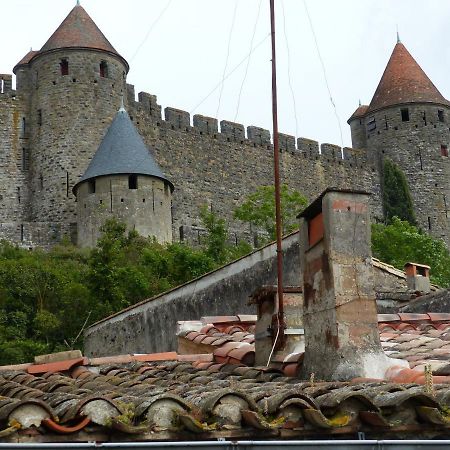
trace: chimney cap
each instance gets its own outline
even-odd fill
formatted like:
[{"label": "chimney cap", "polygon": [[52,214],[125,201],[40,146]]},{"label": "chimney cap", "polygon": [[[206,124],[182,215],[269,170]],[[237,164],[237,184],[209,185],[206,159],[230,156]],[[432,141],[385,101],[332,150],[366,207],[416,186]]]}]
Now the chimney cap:
[{"label": "chimney cap", "polygon": [[427,265],[412,262],[408,262],[404,264],[405,269],[407,267],[414,266],[429,269],[431,269],[431,267]]},{"label": "chimney cap", "polygon": [[[248,305],[259,303],[269,296],[273,296],[277,294],[277,285],[263,285],[254,291],[249,297]],[[302,293],[304,289],[300,286],[283,286],[283,293]]]},{"label": "chimney cap", "polygon": [[299,218],[304,218],[307,220],[311,219],[322,211],[322,200],[324,196],[328,193],[333,192],[345,194],[358,194],[371,196],[371,193],[363,190],[343,189],[338,188],[334,187],[329,187],[324,191],[308,206],[296,217]]}]

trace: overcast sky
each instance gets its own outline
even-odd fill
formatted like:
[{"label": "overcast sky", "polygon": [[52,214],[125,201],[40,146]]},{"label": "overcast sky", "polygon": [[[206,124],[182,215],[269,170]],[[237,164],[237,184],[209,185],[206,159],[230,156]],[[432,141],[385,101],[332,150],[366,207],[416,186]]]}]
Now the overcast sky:
[{"label": "overcast sky", "polygon": [[[136,92],[145,91],[156,95],[162,107],[170,106],[196,113],[271,129],[270,52],[268,0],[263,0],[258,21],[259,0],[103,0],[80,0],[83,6],[117,50],[131,65],[128,82],[135,85]],[[450,22],[450,0],[306,0],[311,19],[342,129],[344,145],[351,145],[349,129],[346,121],[356,108],[359,100],[369,103],[395,44],[397,25],[402,41],[445,97],[450,99],[450,47],[447,42],[447,29]],[[276,0],[279,104],[279,131],[340,145],[341,140],[338,122],[331,102],[303,0]],[[39,50],[75,4],[75,0],[0,0],[2,23],[0,30],[0,73],[11,73],[13,67],[30,48]],[[254,33],[253,46],[260,44],[251,55],[248,67],[246,62],[234,70],[249,52]],[[223,74],[233,71],[223,85],[203,101],[222,80]]]}]

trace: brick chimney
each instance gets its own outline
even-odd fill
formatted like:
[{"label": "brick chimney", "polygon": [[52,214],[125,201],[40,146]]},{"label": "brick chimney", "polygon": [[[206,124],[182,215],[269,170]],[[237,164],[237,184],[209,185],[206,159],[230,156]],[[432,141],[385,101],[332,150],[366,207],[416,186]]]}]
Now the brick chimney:
[{"label": "brick chimney", "polygon": [[335,380],[347,380],[357,377],[384,378],[385,371],[390,366],[399,362],[387,357],[380,346],[375,296],[372,277],[370,220],[368,204],[369,194],[365,192],[328,189],[299,215],[300,221],[300,260],[303,282],[304,300],[305,356],[301,375],[307,380],[313,372],[316,379]]},{"label": "brick chimney", "polygon": [[430,270],[430,266],[409,262],[404,265],[408,289],[421,294],[428,294],[430,291],[430,280],[429,276]]}]

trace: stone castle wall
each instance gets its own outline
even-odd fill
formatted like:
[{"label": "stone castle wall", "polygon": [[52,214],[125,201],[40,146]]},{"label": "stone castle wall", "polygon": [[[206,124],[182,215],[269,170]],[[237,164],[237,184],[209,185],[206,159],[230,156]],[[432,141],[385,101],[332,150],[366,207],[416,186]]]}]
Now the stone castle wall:
[{"label": "stone castle wall", "polygon": [[[192,122],[189,113],[173,108],[165,108],[163,117],[155,96],[141,92],[135,102],[133,86],[128,85],[128,109],[132,119],[166,175],[175,185],[173,196],[173,221],[174,239],[179,238],[181,226],[195,227],[199,225],[199,209],[204,203],[230,222],[232,233],[241,234],[250,230],[243,230],[242,224],[233,222],[232,211],[245,196],[255,191],[257,186],[273,184],[273,149],[270,132],[252,125],[245,129],[243,125],[223,120],[219,125],[216,119],[199,115],[194,116]],[[372,208],[376,217],[382,216],[378,173],[375,166],[369,163],[366,151],[348,148],[343,149],[343,158],[340,146],[322,143],[320,150],[317,141],[280,134],[280,157],[281,181],[302,192],[310,201],[329,186],[363,189],[373,194]]]},{"label": "stone castle wall", "polygon": [[172,242],[171,199],[171,194],[169,185],[158,178],[147,176],[136,176],[136,188],[129,189],[129,175],[110,175],[96,178],[94,183],[87,181],[81,183],[77,189],[78,218],[78,240],[83,247],[94,247],[101,234],[100,228],[109,218],[114,217],[126,224],[129,231],[134,230],[143,236],[154,236],[158,242]]},{"label": "stone castle wall", "polygon": [[[30,63],[29,74],[31,81],[28,96],[30,103],[28,120],[30,124],[30,193],[32,200],[30,207],[31,221],[76,222],[76,206],[72,188],[84,172],[120,105],[120,100],[124,87],[126,68],[121,59],[108,53],[89,50],[79,50],[63,49],[42,54]],[[100,77],[100,64],[104,60],[108,67],[108,77]],[[68,75],[62,75],[60,64],[64,58],[68,63]]]},{"label": "stone castle wall", "polygon": [[[381,173],[383,159],[388,157],[400,167],[406,176],[412,196],[417,220],[420,227],[436,237],[441,238],[450,246],[449,228],[450,224],[448,214],[450,202],[450,162],[447,151],[450,147],[450,108],[442,105],[424,104],[406,104],[387,108],[367,114],[365,118],[354,120],[352,124],[352,135],[354,144],[362,145],[365,139],[368,153],[378,166]],[[404,110],[402,121],[402,110]]]}]

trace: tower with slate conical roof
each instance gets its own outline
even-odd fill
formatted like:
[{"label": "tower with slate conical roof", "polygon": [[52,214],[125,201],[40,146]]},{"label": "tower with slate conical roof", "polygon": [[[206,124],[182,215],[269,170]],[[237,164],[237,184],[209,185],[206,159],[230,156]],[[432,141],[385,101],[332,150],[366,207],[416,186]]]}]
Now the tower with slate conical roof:
[{"label": "tower with slate conical roof", "polygon": [[369,157],[378,165],[381,179],[384,158],[390,158],[405,173],[412,196],[417,220],[420,227],[436,237],[441,238],[450,246],[450,231],[448,214],[450,207],[450,166],[448,149],[450,145],[450,102],[445,99],[402,43],[398,39],[378,86],[369,105],[360,105],[350,118],[348,122],[351,128],[353,147],[367,149]]},{"label": "tower with slate conical roof", "polygon": [[28,160],[28,221],[38,223],[72,224],[72,230],[77,223],[75,198],[71,190],[85,170],[117,110],[120,99],[126,89],[126,76],[129,67],[124,59],[114,48],[83,8],[78,3],[39,51],[31,51],[13,68],[17,78],[17,96],[23,107],[21,120],[24,145]]},{"label": "tower with slate conical roof", "polygon": [[100,228],[109,218],[115,218],[126,224],[129,231],[134,230],[143,236],[153,236],[160,243],[172,242],[171,194],[174,186],[164,175],[122,106],[116,115],[87,169],[80,180],[74,187],[78,208],[78,245],[82,247],[94,247],[100,235]]}]

